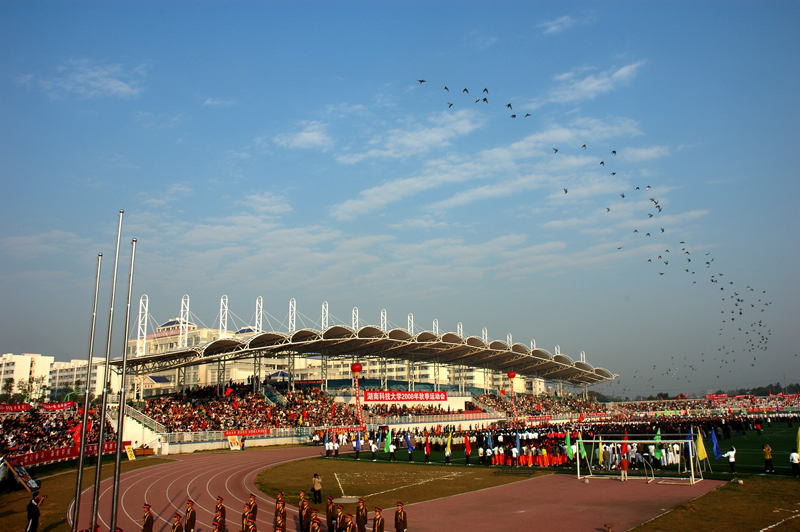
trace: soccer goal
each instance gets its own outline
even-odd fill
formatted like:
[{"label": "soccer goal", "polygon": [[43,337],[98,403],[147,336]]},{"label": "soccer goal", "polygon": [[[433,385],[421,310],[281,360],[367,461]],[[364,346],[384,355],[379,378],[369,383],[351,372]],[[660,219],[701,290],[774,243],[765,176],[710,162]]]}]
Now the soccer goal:
[{"label": "soccer goal", "polygon": [[[659,484],[693,485],[703,479],[701,465],[697,455],[696,436],[689,439],[685,436],[675,435],[664,435],[657,439],[619,439],[618,435],[610,435],[607,439],[601,435],[597,439],[582,440],[586,454],[581,453],[579,443],[576,464],[577,479],[587,478],[592,479],[620,479],[621,475],[618,469],[611,469],[601,458],[604,444],[612,449],[610,462],[617,465],[621,459],[619,449],[623,446],[630,446],[634,444],[644,452],[636,452],[642,455],[643,475],[629,475],[629,480],[645,480],[648,484],[655,481]],[[662,457],[670,453],[673,461],[665,465],[670,468],[677,466],[677,476],[663,475],[656,476],[653,461],[658,461],[660,466]],[[595,460],[595,450],[599,450],[598,460]]]}]

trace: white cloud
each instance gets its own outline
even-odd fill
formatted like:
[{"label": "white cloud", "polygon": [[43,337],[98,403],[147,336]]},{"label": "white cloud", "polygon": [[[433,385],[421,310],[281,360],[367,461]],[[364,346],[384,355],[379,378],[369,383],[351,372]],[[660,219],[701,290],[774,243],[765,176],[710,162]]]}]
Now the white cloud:
[{"label": "white cloud", "polygon": [[258,194],[248,195],[243,203],[251,208],[260,215],[269,216],[276,216],[290,212],[292,208],[288,201],[285,197],[274,195],[268,191]]},{"label": "white cloud", "polygon": [[472,30],[466,38],[466,42],[470,45],[480,50],[485,50],[491,47],[498,42],[498,38],[486,35],[479,30]]},{"label": "white cloud", "polygon": [[237,104],[238,102],[234,100],[226,100],[215,98],[208,98],[203,102],[202,106],[232,106]]},{"label": "white cloud", "polygon": [[445,112],[434,115],[429,118],[430,125],[421,125],[408,129],[394,129],[389,131],[384,135],[375,137],[368,143],[379,147],[370,149],[365,152],[343,155],[336,158],[343,163],[356,163],[368,158],[401,158],[427,152],[435,148],[449,147],[454,138],[468,134],[480,126],[480,122],[475,112],[467,110],[461,110],[455,113],[449,113]]},{"label": "white cloud", "polygon": [[449,227],[449,224],[445,222],[436,220],[432,217],[428,215],[419,218],[407,219],[403,220],[398,223],[392,224],[388,227],[395,229],[420,229],[425,230],[436,229],[440,229]]},{"label": "white cloud", "polygon": [[543,34],[556,34],[574,25],[576,22],[572,17],[567,15],[551,20],[540,23],[537,27],[539,28],[543,28]]},{"label": "white cloud", "polygon": [[181,198],[185,198],[188,194],[192,192],[192,189],[186,185],[179,183],[177,183],[172,185],[164,191],[160,192],[158,196],[143,199],[144,204],[152,206],[161,206],[175,201]]},{"label": "white cloud", "polygon": [[17,236],[11,236],[0,239],[0,246],[13,256],[22,259],[34,259],[44,255],[68,253],[84,248],[90,243],[89,239],[79,237],[74,233],[58,230],[51,231],[35,235]]},{"label": "white cloud", "polygon": [[524,108],[534,108],[541,106],[543,102],[567,103],[595,98],[599,95],[610,92],[630,83],[636,76],[639,70],[647,61],[642,60],[618,68],[614,67],[598,74],[591,74],[581,77],[582,72],[587,71],[587,67],[582,67],[569,72],[560,74],[553,78],[560,84],[550,90],[548,94],[535,100]]},{"label": "white cloud", "polygon": [[325,150],[333,145],[333,141],[327,133],[327,125],[316,121],[307,121],[300,124],[305,127],[302,131],[295,133],[287,133],[276,135],[272,140],[281,147],[296,149],[297,148],[303,149],[320,147]]},{"label": "white cloud", "polygon": [[58,75],[38,79],[40,87],[52,97],[57,98],[73,95],[85,98],[113,97],[127,99],[137,97],[143,90],[142,82],[145,72],[145,65],[141,65],[131,70],[126,70],[121,64],[94,64],[89,59],[69,60],[57,68]]},{"label": "white cloud", "polygon": [[620,156],[624,158],[627,161],[634,162],[638,162],[650,160],[670,155],[670,149],[666,146],[653,146],[646,148],[627,148],[620,151]]}]

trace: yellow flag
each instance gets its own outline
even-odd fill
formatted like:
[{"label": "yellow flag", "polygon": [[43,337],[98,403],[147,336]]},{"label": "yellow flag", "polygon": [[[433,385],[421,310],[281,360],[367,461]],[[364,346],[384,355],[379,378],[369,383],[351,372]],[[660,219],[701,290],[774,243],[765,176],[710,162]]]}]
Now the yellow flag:
[{"label": "yellow flag", "polygon": [[698,431],[697,446],[697,457],[699,461],[706,460],[708,457],[705,449],[703,440],[702,433]]},{"label": "yellow flag", "polygon": [[603,452],[602,441],[602,437],[599,437],[599,453],[598,464],[602,465],[603,463]]},{"label": "yellow flag", "polygon": [[446,450],[449,452],[451,452],[451,441],[452,433],[451,431],[448,435],[447,445],[446,446]]}]

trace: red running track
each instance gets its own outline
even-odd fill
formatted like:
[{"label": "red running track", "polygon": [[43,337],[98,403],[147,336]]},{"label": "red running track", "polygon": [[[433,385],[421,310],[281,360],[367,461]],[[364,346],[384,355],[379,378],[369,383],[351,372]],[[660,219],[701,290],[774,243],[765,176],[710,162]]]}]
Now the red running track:
[{"label": "red running track", "polygon": [[[469,531],[473,530],[506,532],[533,529],[544,532],[604,530],[603,524],[614,524],[615,532],[628,530],[663,513],[667,510],[716,488],[724,482],[706,480],[692,486],[647,484],[642,480],[632,480],[626,483],[605,479],[592,479],[587,485],[573,476],[555,474],[465,494],[406,506],[409,517],[409,530],[416,532],[438,532],[444,529]],[[139,469],[122,475],[120,490],[121,495],[117,526],[128,532],[141,530],[142,505],[145,501],[153,506],[154,532],[170,532],[174,512],[185,513],[187,499],[194,499],[197,515],[196,532],[210,532],[217,495],[222,495],[226,507],[228,532],[239,532],[242,507],[252,492],[258,495],[257,529],[263,532],[272,531],[274,502],[256,491],[253,478],[264,468],[296,460],[320,455],[319,448],[256,449],[241,453],[233,452],[175,456],[175,462]],[[111,479],[101,483],[100,518],[101,530],[108,530],[110,518]],[[92,487],[83,493],[79,529],[89,529],[92,493]],[[287,506],[288,531],[299,531],[296,508]],[[390,526],[394,514],[391,509],[383,514]]]}]

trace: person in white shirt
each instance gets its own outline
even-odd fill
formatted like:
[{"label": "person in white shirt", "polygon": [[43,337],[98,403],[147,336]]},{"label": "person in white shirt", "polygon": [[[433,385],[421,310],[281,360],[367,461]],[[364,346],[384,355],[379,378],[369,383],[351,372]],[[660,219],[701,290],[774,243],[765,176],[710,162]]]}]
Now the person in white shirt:
[{"label": "person in white shirt", "polygon": [[396,461],[395,450],[396,452],[396,447],[394,443],[395,442],[392,442],[389,447],[390,462],[391,461]]},{"label": "person in white shirt", "polygon": [[372,456],[372,461],[376,461],[376,459],[378,448],[375,442],[371,440],[370,443],[370,448]]},{"label": "person in white shirt", "polygon": [[797,449],[793,448],[789,458],[793,473],[795,477],[800,477],[800,455],[798,455]]},{"label": "person in white shirt", "polygon": [[732,474],[736,474],[736,462],[735,460],[736,450],[732,445],[731,450],[721,456],[728,458]]}]

